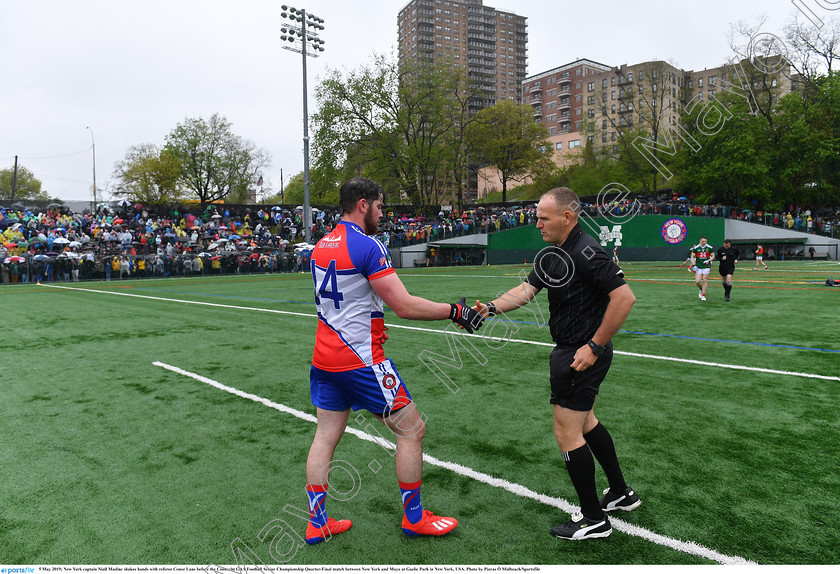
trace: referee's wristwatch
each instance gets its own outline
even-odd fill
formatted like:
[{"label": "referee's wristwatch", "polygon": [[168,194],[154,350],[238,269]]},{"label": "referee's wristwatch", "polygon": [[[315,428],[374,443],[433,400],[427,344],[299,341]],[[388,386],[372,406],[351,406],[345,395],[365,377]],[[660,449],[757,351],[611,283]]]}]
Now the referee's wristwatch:
[{"label": "referee's wristwatch", "polygon": [[600,345],[594,341],[595,340],[590,339],[587,344],[592,351],[594,355],[599,356],[605,351],[605,346]]}]

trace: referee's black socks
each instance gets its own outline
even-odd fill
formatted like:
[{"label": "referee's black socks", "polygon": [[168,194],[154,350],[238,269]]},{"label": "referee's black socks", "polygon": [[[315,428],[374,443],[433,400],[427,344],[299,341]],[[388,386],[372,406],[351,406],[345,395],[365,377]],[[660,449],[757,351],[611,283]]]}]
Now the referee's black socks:
[{"label": "referee's black socks", "polygon": [[723,284],[724,289],[725,293],[725,296],[728,298],[732,289],[732,285],[730,284]]},{"label": "referee's black socks", "polygon": [[582,435],[591,451],[602,467],[606,475],[609,482],[611,492],[616,495],[622,495],[627,486],[617,458],[614,443],[609,432],[600,422],[590,431]]},{"label": "referee's black socks", "polygon": [[593,457],[588,446],[584,445],[574,450],[562,453],[571,480],[580,500],[582,515],[590,519],[601,519],[604,515],[597,494],[595,483],[595,469]]}]

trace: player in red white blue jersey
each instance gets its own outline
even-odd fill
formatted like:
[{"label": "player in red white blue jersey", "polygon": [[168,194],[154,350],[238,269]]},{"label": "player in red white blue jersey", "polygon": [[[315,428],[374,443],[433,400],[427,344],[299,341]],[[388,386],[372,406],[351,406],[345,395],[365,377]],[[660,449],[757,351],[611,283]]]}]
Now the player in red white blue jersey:
[{"label": "player in red white blue jersey", "polygon": [[351,410],[365,409],[378,418],[394,433],[396,440],[395,466],[403,503],[402,531],[410,536],[447,534],[457,526],[457,519],[437,516],[423,508],[420,495],[422,472],[422,444],[425,426],[393,362],[384,356],[383,343],[388,339],[384,322],[384,303],[400,318],[424,320],[449,319],[471,332],[481,326],[483,317],[461,301],[456,304],[438,303],[409,294],[393,268],[387,249],[374,237],[382,214],[383,190],[375,181],[353,177],[340,188],[341,222],[315,245],[310,261],[319,320],[310,376],[310,393],[317,412],[318,425],[307,460],[307,491],[310,507],[310,518],[305,539],[311,545],[351,528],[351,521],[329,518],[324,507],[328,492],[328,476],[335,449],[346,428]]}]

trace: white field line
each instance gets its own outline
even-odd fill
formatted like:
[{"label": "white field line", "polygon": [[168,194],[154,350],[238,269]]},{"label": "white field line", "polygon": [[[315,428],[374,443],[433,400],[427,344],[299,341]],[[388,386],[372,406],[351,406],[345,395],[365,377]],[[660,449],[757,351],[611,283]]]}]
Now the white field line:
[{"label": "white field line", "polygon": [[[653,360],[667,361],[719,368],[816,379],[840,382],[840,376],[829,376],[809,373],[777,370],[739,365],[725,364],[672,357],[645,354],[614,350],[614,354]],[[250,307],[152,296],[92,289],[70,287],[51,284],[41,286],[59,289],[97,293],[184,304],[190,304],[246,311],[270,313],[303,317],[313,319],[317,316],[312,314],[254,307]],[[516,339],[492,337],[476,334],[461,333],[464,337],[485,338],[490,341],[499,342],[509,342],[539,346],[554,347],[553,343]],[[441,334],[443,330],[395,324],[389,324],[388,327],[437,334]]]},{"label": "white field line", "polygon": [[[460,475],[494,487],[501,488],[518,496],[531,499],[540,503],[557,508],[568,513],[576,512],[580,509],[561,498],[547,496],[533,491],[521,485],[480,472],[459,464],[441,460],[424,453],[423,458],[425,463],[444,468]],[[725,555],[694,542],[685,542],[655,533],[645,528],[634,525],[617,518],[611,517],[610,521],[613,527],[621,532],[685,553],[728,565],[755,565],[756,563],[741,557]],[[153,365],[190,378],[243,398],[254,401],[284,413],[290,414],[308,422],[317,423],[317,419],[312,415],[273,401],[230,387],[212,379],[200,375],[156,360]],[[388,441],[352,427],[348,426],[345,431],[363,440],[391,449],[396,448],[394,444]]]}]

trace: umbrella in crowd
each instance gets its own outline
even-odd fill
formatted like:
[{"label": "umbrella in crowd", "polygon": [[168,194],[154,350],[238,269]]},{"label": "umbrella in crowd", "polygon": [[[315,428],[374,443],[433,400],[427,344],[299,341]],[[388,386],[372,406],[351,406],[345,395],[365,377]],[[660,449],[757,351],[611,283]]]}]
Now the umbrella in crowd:
[{"label": "umbrella in crowd", "polygon": [[53,243],[55,244],[64,245],[69,245],[71,241],[63,237],[59,237],[55,239],[54,239]]}]

